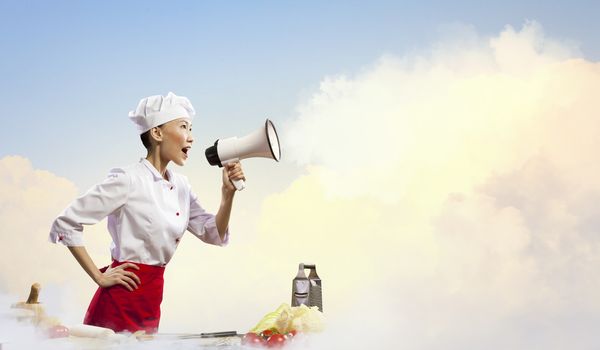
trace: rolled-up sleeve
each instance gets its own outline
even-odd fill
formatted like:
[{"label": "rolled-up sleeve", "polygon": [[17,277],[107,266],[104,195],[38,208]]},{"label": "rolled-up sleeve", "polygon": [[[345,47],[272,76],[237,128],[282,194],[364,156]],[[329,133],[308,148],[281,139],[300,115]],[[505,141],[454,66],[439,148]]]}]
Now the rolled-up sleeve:
[{"label": "rolled-up sleeve", "polygon": [[190,217],[187,229],[189,231],[200,239],[206,243],[221,246],[227,245],[229,240],[229,228],[226,229],[223,240],[220,237],[216,223],[216,216],[205,211],[200,204],[197,197],[193,192],[190,187],[189,191],[190,195]]},{"label": "rolled-up sleeve", "polygon": [[102,182],[94,186],[82,195],[74,200],[53,222],[49,236],[49,241],[53,243],[61,243],[67,246],[83,246],[83,225],[91,225],[97,223],[125,204],[130,190],[131,182],[131,178],[122,168],[115,168],[110,170],[106,179]]}]

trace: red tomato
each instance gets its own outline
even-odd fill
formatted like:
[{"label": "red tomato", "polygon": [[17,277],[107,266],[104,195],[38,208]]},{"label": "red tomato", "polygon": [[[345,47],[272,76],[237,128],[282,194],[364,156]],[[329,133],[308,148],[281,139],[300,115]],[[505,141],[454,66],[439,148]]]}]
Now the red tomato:
[{"label": "red tomato", "polygon": [[262,332],[262,336],[266,338],[268,338],[274,334],[274,333],[271,329],[267,329]]},{"label": "red tomato", "polygon": [[248,332],[250,333],[246,333],[242,339],[242,344],[252,346],[262,346],[266,345],[266,341],[261,337],[253,332]]},{"label": "red tomato", "polygon": [[281,334],[273,334],[267,341],[267,346],[271,348],[280,347],[281,347],[285,344],[286,340],[285,336]]},{"label": "red tomato", "polygon": [[292,341],[295,336],[297,333],[297,331],[295,330],[291,330],[291,331],[285,334],[284,337],[285,335],[286,340],[291,341]]},{"label": "red tomato", "polygon": [[66,327],[62,325],[57,325],[48,329],[47,332],[49,338],[59,338],[68,337],[69,335],[69,329]]}]

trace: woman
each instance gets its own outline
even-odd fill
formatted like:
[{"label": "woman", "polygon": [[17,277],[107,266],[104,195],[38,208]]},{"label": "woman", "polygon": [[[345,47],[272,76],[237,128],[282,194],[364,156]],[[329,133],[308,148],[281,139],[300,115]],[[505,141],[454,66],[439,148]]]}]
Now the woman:
[{"label": "woman", "polygon": [[[110,170],[107,178],[73,201],[54,221],[49,237],[50,241],[66,245],[82,267],[99,287],[92,299],[84,319],[84,323],[113,329],[117,332],[125,331],[134,332],[141,330],[151,333],[157,332],[160,319],[160,304],[162,300],[164,268],[172,257],[183,234],[188,230],[206,243],[222,246],[227,244],[229,235],[228,225],[235,189],[230,180],[245,179],[240,162],[227,165],[223,170],[221,191],[222,195],[220,207],[216,215],[208,213],[204,210],[193,192],[186,176],[170,171],[166,166],[172,161],[180,166],[184,165],[193,142],[192,133],[192,120],[195,114],[193,107],[187,98],[170,93],[165,96],[156,95],[142,99],[135,110],[129,113],[130,119],[137,125],[141,140],[147,150],[147,156],[135,164]],[[108,216],[108,230],[112,236],[111,253],[113,263],[99,270],[86,251],[82,238],[83,226],[97,223]]]}]

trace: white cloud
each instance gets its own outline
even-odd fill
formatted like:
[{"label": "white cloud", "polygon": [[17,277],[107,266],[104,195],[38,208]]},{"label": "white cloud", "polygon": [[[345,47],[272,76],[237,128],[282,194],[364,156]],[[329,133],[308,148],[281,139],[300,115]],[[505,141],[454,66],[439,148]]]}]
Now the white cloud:
[{"label": "white cloud", "polygon": [[[45,304],[49,312],[67,322],[81,322],[95,286],[80,267],[67,249],[61,245],[54,245],[48,242],[48,234],[53,220],[78,194],[78,190],[70,181],[43,170],[34,169],[30,161],[22,156],[6,156],[0,160],[0,222],[2,242],[0,253],[0,290],[20,297],[20,301],[26,300],[32,283],[39,282],[42,286],[41,301]],[[86,243],[91,256],[100,264],[106,261],[108,240],[102,236],[105,225],[100,224],[86,229]]]},{"label": "white cloud", "polygon": [[[388,324],[401,325],[400,339],[392,331],[360,341],[351,338],[349,347],[361,348],[368,342],[416,348],[528,348],[541,345],[547,348],[582,347],[593,345],[591,321],[598,318],[600,304],[594,294],[600,283],[594,271],[598,271],[598,210],[600,173],[595,151],[600,148],[597,92],[600,88],[600,64],[583,60],[575,46],[546,37],[540,25],[529,21],[518,31],[509,26],[493,38],[482,38],[471,32],[464,37],[449,38],[433,46],[430,53],[396,57],[385,57],[355,76],[327,76],[314,96],[299,107],[297,117],[286,125],[282,134],[286,154],[307,167],[308,175],[296,181],[288,190],[269,199],[263,210],[262,231],[280,247],[287,241],[312,256],[325,272],[322,277],[329,293],[325,301],[338,325],[331,328],[360,330],[364,319],[376,320],[370,330]],[[574,324],[587,331],[579,332],[571,321],[577,313],[586,315]],[[357,306],[353,311],[349,302],[373,304],[373,308]],[[285,260],[288,252],[283,251],[272,260]]]}]

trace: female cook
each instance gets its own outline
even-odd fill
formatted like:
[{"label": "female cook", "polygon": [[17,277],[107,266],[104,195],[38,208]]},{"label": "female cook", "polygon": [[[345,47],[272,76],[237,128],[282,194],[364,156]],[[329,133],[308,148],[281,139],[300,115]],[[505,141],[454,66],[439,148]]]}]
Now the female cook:
[{"label": "female cook", "polygon": [[[206,243],[222,246],[227,245],[229,234],[228,225],[235,189],[230,180],[245,179],[240,162],[230,164],[223,169],[220,207],[216,215],[206,212],[193,192],[186,176],[171,171],[167,166],[172,161],[180,166],[184,165],[193,142],[192,133],[192,120],[195,114],[194,108],[186,97],[168,93],[167,96],[156,95],[141,99],[135,111],[129,112],[129,117],[136,125],[148,154],[137,163],[110,170],[107,178],[73,201],[53,222],[49,238],[52,243],[59,242],[67,246],[81,266],[99,287],[92,299],[84,319],[84,323],[113,329],[117,332],[124,331],[134,332],[142,330],[148,333],[157,332],[160,319],[160,306],[163,294],[163,275],[165,267],[172,257],[186,229]],[[112,264],[101,269],[97,268],[85,249],[82,238],[83,226],[97,223],[107,216],[108,230],[112,238],[111,250]]]}]

